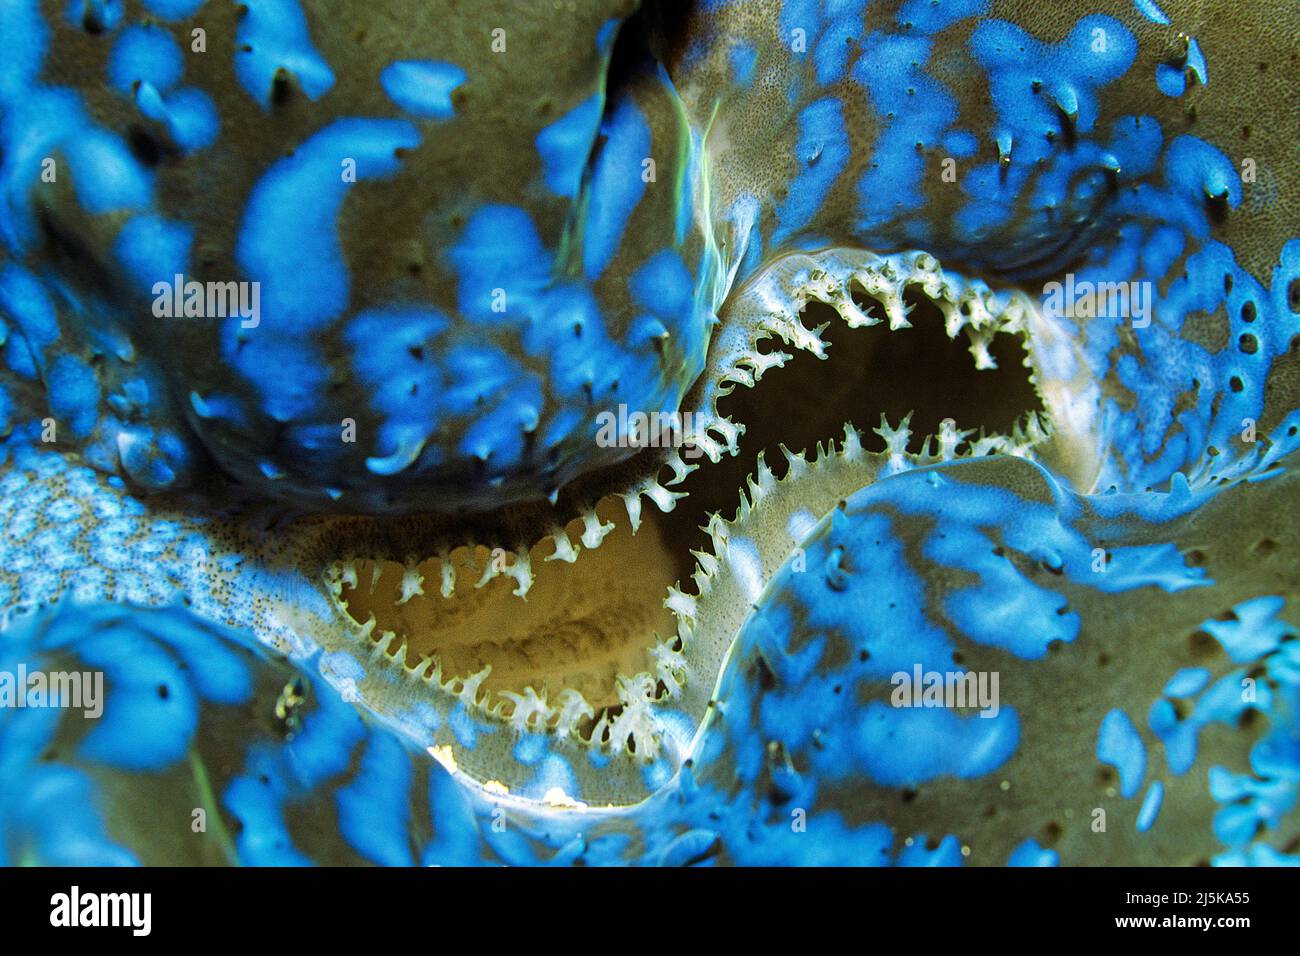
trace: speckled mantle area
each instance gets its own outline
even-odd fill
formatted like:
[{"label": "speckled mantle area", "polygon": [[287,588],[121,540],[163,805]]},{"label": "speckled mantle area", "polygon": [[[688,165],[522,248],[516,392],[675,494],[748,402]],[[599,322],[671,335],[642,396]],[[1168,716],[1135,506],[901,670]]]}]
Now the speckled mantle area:
[{"label": "speckled mantle area", "polygon": [[0,855],[10,864],[1292,864],[1300,862],[1300,516],[1300,202],[1296,139],[1300,10],[1292,3],[966,0],[449,2],[441,0],[0,0]]}]

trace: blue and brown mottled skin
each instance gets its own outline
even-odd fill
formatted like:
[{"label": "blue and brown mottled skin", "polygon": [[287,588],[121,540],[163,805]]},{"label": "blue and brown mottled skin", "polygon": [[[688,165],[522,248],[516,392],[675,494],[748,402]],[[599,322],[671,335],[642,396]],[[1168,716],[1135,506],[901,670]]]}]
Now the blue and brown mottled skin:
[{"label": "blue and brown mottled skin", "polygon": [[[648,800],[622,809],[562,809],[482,790],[427,759],[406,735],[365,723],[309,665],[292,670],[237,633],[204,623],[189,610],[71,604],[9,627],[5,666],[56,671],[104,670],[107,694],[102,722],[47,709],[6,710],[2,733],[6,785],[0,807],[7,857],[12,862],[472,863],[695,862],[841,864],[1282,862],[1297,833],[1297,632],[1277,591],[1295,593],[1294,472],[1215,491],[1076,496],[1034,464],[1003,456],[911,470],[867,486],[829,514],[804,541],[805,563],[786,562],[739,634],[711,711],[684,767]],[[914,666],[1000,671],[1000,711],[994,718],[888,707],[891,673]],[[1287,516],[1266,533],[1238,517],[1243,510]],[[1240,692],[1246,676],[1258,683],[1249,705]],[[191,827],[195,808],[206,811],[206,830]],[[1105,549],[1105,571],[1096,571],[1095,546]],[[1107,812],[1105,831],[1094,830],[1098,809]]]},{"label": "blue and brown mottled skin", "polygon": [[[712,258],[688,223],[696,154],[663,75],[638,72],[608,101],[604,77],[625,3],[582,4],[558,35],[545,19],[504,5],[479,7],[471,17],[394,1],[307,18],[294,0],[250,3],[146,4],[127,18],[118,7],[39,14],[36,4],[8,4],[19,51],[5,68],[10,130],[7,167],[9,288],[22,322],[52,326],[60,345],[30,334],[33,361],[53,375],[56,355],[82,383],[80,401],[56,410],[93,460],[148,488],[183,487],[212,461],[244,483],[306,507],[377,511],[484,509],[546,496],[584,471],[618,459],[593,444],[595,409],[615,404],[671,410],[700,370],[714,295]],[[258,325],[239,317],[160,322],[151,313],[155,284],[179,274],[199,282],[260,282]],[[640,159],[651,154],[664,188],[647,194]],[[55,183],[42,182],[38,166],[46,156],[58,163]],[[26,288],[35,276],[47,279],[44,295]],[[346,418],[358,440],[340,441]],[[509,81],[544,74],[545,84]]]},{"label": "blue and brown mottled skin", "polygon": [[[306,676],[233,632],[207,625],[178,608],[145,611],[105,604],[67,608],[15,625],[7,635],[6,659],[57,672],[102,671],[109,701],[101,719],[37,709],[15,711],[4,725],[5,780],[23,780],[18,798],[8,786],[2,812],[6,860],[50,865],[205,864],[299,865],[311,862],[342,865],[370,862],[392,865],[470,864],[479,860],[470,800],[435,763],[413,758],[397,737],[368,726],[355,711],[317,677]],[[144,778],[150,782],[148,800],[134,790]],[[168,822],[159,813],[178,812],[184,817]],[[52,803],[66,812],[50,813]]]},{"label": "blue and brown mottled skin", "polygon": [[[1056,322],[1080,354],[1039,356],[1046,379],[1061,378],[1076,420],[1059,415],[1060,443],[1083,443],[1101,464],[1100,487],[1160,487],[1176,471],[1201,474],[1209,447],[1223,464],[1251,451],[1239,441],[1244,417],[1271,433],[1295,407],[1295,318],[1300,299],[1294,148],[1282,131],[1295,111],[1295,11],[1270,4],[1251,4],[1231,19],[1188,11],[1168,24],[1155,23],[1126,1],[1091,6],[915,2],[899,4],[721,4],[686,50],[675,78],[689,110],[713,113],[710,158],[715,200],[739,262],[738,282],[782,248],[862,247],[880,255],[918,247],[962,272],[1024,287],[1041,300],[1044,285],[1074,271],[1080,280],[1155,284],[1153,326],[1141,330],[1106,321]],[[1221,68],[1188,80],[1174,96],[1156,79],[1184,61],[1188,34]],[[1100,396],[1071,381],[1080,362]],[[792,54],[786,41],[801,30],[807,52]],[[1265,389],[1283,392],[1265,408]]]},{"label": "blue and brown mottled skin", "polygon": [[[48,766],[4,775],[0,816],[9,861],[974,863],[1293,863],[1297,763],[1294,457],[1300,423],[1300,248],[1293,120],[1299,21],[1295,9],[1254,3],[1228,17],[1179,3],[700,2],[659,22],[624,5],[583,4],[560,22],[507,4],[455,12],[394,2],[328,14],[298,2],[0,3],[0,19],[13,50],[0,69],[6,445],[0,585],[8,611],[36,616],[5,629],[6,659],[103,665],[111,688],[102,726],[35,710],[3,712],[5,767]],[[959,394],[935,445],[882,422],[883,449],[863,450],[858,432],[777,479],[761,460],[733,521],[711,519],[692,593],[668,591],[680,641],[658,646],[660,669],[623,685],[605,746],[554,729],[583,715],[524,696],[498,710],[476,680],[406,660],[408,633],[374,642],[338,601],[352,556],[411,562],[465,541],[516,550],[518,594],[529,591],[528,546],[580,514],[588,553],[607,532],[590,504],[623,493],[634,528],[644,493],[667,512],[681,493],[707,496],[710,467],[596,443],[596,414],[610,406],[698,412],[697,442],[711,457],[748,448],[719,403],[788,357],[758,346],[771,337],[835,363],[835,352],[798,315],[810,300],[830,303],[853,329],[882,321],[902,335],[915,294],[929,299],[983,368],[995,334],[1021,335],[1046,423],[972,441]],[[887,707],[890,674],[916,666],[1000,672],[1003,708],[995,719]],[[148,292],[174,275],[261,282],[261,320],[154,318]],[[1069,272],[1079,280],[1152,284],[1151,321],[1059,315],[1046,293]],[[578,587],[616,589],[605,567],[555,533],[553,555]],[[62,787],[79,809],[62,823],[32,809],[41,786]],[[274,725],[287,688],[316,702],[296,735]],[[144,826],[139,807],[162,787],[176,825]],[[319,773],[282,777],[296,747],[319,753]],[[110,670],[117,647],[149,648],[139,669]],[[697,542],[661,523],[664,554]],[[760,414],[781,419],[784,401],[771,384]],[[188,828],[194,807],[211,810],[207,834]],[[182,720],[162,727],[166,683]]]}]

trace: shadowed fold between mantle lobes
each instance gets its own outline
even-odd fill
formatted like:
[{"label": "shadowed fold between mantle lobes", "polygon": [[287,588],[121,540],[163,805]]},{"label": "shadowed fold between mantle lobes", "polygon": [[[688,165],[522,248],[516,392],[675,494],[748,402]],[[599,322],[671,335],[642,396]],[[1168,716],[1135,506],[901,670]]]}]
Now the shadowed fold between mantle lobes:
[{"label": "shadowed fold between mantle lobes", "polygon": [[992,0],[593,2],[563,13],[529,4],[159,0],[0,1],[0,548],[0,857],[12,864],[1279,864],[1299,861],[1296,456],[1300,438],[1300,248],[1294,136],[1300,22],[1294,5]]}]

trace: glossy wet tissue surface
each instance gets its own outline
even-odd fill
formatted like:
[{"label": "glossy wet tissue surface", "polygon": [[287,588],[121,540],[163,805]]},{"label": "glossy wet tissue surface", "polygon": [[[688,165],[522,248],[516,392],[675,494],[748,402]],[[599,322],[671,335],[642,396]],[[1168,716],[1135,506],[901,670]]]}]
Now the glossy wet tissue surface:
[{"label": "glossy wet tissue surface", "polygon": [[1292,0],[573,0],[551,3],[498,0],[0,0],[0,861],[15,864],[1285,865],[1300,859],[1300,10]]}]

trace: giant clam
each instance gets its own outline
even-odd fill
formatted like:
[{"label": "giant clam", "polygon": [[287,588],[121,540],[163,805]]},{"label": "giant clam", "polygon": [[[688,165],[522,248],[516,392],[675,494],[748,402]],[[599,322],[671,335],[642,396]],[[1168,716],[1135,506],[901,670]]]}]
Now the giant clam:
[{"label": "giant clam", "polygon": [[[1190,3],[1094,0],[1048,6],[1016,0],[718,0],[539,4],[312,0],[0,0],[0,239],[3,653],[10,696],[0,715],[0,828],[6,860],[61,863],[1296,863],[1298,750],[1294,453],[1300,428],[1300,246],[1293,128],[1300,21],[1293,6],[1253,2],[1227,16]],[[65,706],[70,683],[36,697],[19,674],[102,674],[102,713]]]}]

